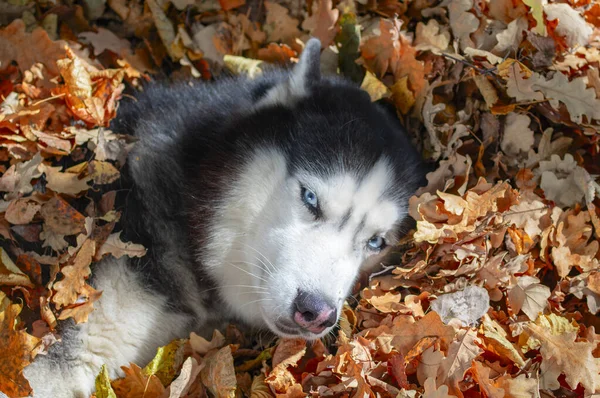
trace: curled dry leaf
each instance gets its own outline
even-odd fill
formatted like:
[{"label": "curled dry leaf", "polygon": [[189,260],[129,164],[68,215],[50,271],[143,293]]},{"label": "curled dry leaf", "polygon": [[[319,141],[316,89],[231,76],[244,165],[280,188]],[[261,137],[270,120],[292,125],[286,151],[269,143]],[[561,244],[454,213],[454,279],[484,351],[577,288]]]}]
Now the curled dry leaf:
[{"label": "curled dry leaf", "polygon": [[204,367],[201,371],[200,375],[202,382],[214,396],[234,398],[237,384],[233,362],[231,347],[228,345],[220,349],[210,352],[204,357],[202,363]]}]

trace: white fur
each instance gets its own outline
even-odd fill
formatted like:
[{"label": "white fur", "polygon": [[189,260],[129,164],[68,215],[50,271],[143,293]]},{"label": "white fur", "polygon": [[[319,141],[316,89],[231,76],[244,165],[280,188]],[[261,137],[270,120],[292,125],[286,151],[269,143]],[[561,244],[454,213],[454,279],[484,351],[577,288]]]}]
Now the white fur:
[{"label": "white fur", "polygon": [[57,369],[40,355],[32,365],[25,369],[25,374],[34,390],[34,397],[47,398],[64,398],[80,397],[88,398],[94,389],[94,380],[102,365],[106,364],[112,379],[123,375],[120,367],[129,363],[144,364],[151,360],[159,346],[167,344],[173,339],[181,336],[189,326],[189,319],[181,315],[174,315],[165,309],[165,299],[143,289],[136,276],[126,265],[124,259],[120,260],[108,258],[97,265],[95,273],[96,277],[96,288],[103,291],[101,298],[94,304],[95,309],[91,314],[87,323],[83,323],[77,337],[81,344],[72,343],[64,348],[74,360],[69,362],[69,369]]},{"label": "white fur", "polygon": [[[233,184],[233,194],[220,206],[221,212],[211,230],[211,243],[209,252],[200,260],[209,265],[208,269],[212,276],[223,284],[223,297],[233,313],[253,325],[281,331],[274,323],[281,322],[293,326],[292,311],[293,301],[299,290],[311,292],[327,299],[336,305],[339,312],[361,267],[375,263],[383,256],[367,249],[367,241],[376,234],[392,238],[389,234],[398,218],[406,211],[393,202],[382,197],[390,182],[389,164],[384,160],[379,161],[360,182],[352,174],[342,171],[325,180],[309,173],[289,177],[284,154],[273,149],[257,151],[243,174]],[[325,221],[316,221],[300,199],[300,182],[315,192],[323,210]],[[313,339],[325,335],[331,329],[327,329],[318,335],[301,332],[305,338]],[[351,216],[340,232],[340,221],[351,208]]]}]

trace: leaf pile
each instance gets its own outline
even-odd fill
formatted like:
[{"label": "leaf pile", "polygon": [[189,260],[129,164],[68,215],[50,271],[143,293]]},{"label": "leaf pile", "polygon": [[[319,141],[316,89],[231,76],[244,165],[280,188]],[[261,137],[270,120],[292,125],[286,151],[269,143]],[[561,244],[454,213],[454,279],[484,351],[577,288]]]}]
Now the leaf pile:
[{"label": "leaf pile", "polygon": [[[0,390],[13,398],[29,392],[21,372],[34,356],[56,341],[56,321],[69,318],[84,323],[101,294],[86,283],[94,262],[105,256],[144,256],[145,248],[121,241],[118,222],[122,209],[114,209],[120,170],[133,143],[131,138],[108,129],[125,86],[165,75],[173,79],[211,79],[227,73],[260,74],[265,64],[291,65],[296,61],[309,35],[322,39],[322,73],[343,75],[362,85],[374,101],[391,103],[432,168],[426,184],[411,198],[409,211],[416,224],[391,256],[386,271],[372,276],[345,307],[336,339],[329,345],[286,339],[259,345],[233,326],[208,341],[195,335],[160,348],[151,364],[128,364],[119,380],[110,380],[105,368],[98,374],[96,397],[166,397],[243,396],[454,397],[590,396],[600,394],[600,320],[600,184],[600,2],[588,0],[550,2],[543,0],[314,0],[305,2],[234,0],[115,0],[60,3],[28,0],[3,4],[0,34],[0,234],[3,238],[0,267],[0,361]],[[99,195],[99,187],[116,188]]]}]

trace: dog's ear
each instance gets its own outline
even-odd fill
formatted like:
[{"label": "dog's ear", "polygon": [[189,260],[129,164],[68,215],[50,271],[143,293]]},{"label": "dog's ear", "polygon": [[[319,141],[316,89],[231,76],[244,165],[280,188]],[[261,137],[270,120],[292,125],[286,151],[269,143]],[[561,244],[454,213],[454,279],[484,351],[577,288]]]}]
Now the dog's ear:
[{"label": "dog's ear", "polygon": [[320,68],[320,58],[321,44],[319,39],[311,38],[307,42],[299,60],[290,73],[287,79],[270,88],[258,102],[256,108],[278,104],[279,105],[293,105],[296,101],[310,95],[310,86],[319,81],[321,77]]}]

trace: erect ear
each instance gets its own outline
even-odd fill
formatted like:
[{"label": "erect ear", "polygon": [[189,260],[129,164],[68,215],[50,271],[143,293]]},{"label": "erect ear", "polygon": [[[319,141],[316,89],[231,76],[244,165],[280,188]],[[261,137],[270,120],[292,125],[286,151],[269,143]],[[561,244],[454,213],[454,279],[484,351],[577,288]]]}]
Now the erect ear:
[{"label": "erect ear", "polygon": [[284,105],[291,105],[300,99],[309,95],[311,85],[319,81],[321,77],[320,68],[320,58],[321,44],[319,39],[311,38],[307,42],[299,60],[290,73],[288,78],[269,89],[262,99],[255,106],[260,107],[277,104]]}]

